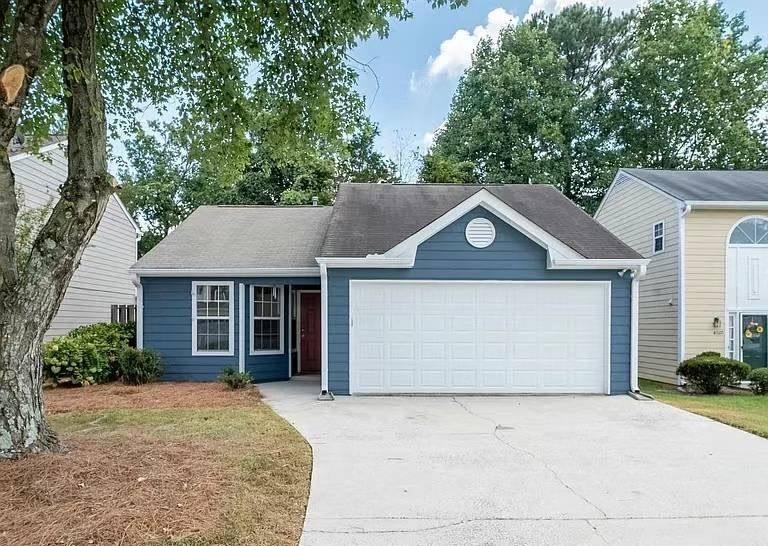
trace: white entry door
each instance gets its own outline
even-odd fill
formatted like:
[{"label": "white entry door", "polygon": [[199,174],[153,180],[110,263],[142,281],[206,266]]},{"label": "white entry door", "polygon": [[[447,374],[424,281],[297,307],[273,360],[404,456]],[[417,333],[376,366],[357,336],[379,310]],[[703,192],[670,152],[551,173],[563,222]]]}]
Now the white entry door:
[{"label": "white entry door", "polygon": [[523,282],[351,281],[350,289],[350,393],[609,393],[610,282]]}]

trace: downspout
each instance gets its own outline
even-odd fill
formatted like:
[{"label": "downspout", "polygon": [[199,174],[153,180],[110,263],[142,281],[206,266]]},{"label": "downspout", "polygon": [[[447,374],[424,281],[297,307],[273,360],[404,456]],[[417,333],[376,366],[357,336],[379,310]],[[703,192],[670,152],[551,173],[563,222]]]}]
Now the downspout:
[{"label": "downspout", "polygon": [[630,392],[635,393],[640,393],[638,375],[639,377],[639,283],[641,278],[645,276],[646,270],[645,266],[631,271],[631,336],[630,359]]},{"label": "downspout", "polygon": [[318,398],[320,400],[333,400],[333,394],[329,391],[328,374],[328,288],[327,265],[324,263],[320,263],[321,291],[321,384],[321,392]]},{"label": "downspout", "polygon": [[139,274],[134,274],[131,279],[136,289],[136,345],[137,349],[143,349],[144,344],[143,341],[143,286],[138,275]]}]

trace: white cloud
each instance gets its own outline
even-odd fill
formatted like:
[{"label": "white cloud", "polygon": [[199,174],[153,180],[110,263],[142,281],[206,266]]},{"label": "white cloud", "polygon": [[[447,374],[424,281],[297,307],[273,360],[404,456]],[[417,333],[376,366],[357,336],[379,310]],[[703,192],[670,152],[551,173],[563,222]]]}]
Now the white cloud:
[{"label": "white cloud", "polygon": [[472,53],[480,40],[487,37],[497,38],[503,28],[518,22],[520,18],[500,7],[493,10],[487,15],[487,24],[476,26],[471,33],[465,29],[458,29],[452,37],[442,42],[440,46],[440,53],[435,57],[430,57],[428,61],[428,76],[433,79],[443,75],[450,77],[456,77],[472,64]]},{"label": "white cloud", "polygon": [[422,138],[421,143],[424,146],[425,150],[429,150],[432,146],[438,133],[444,129],[447,121],[443,121],[440,125],[433,130],[425,133]]},{"label": "white cloud", "polygon": [[536,13],[542,11],[548,14],[555,14],[564,10],[564,9],[577,3],[582,3],[588,6],[603,6],[611,9],[614,14],[616,14],[633,9],[641,3],[641,0],[533,0],[531,3],[525,16],[526,21]]}]

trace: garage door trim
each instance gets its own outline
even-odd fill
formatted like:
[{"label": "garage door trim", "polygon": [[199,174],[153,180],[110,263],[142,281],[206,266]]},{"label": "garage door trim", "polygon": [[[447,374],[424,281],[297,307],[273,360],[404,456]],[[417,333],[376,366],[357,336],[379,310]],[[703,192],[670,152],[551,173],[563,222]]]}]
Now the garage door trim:
[{"label": "garage door trim", "polygon": [[568,285],[598,285],[603,287],[605,292],[605,318],[604,351],[606,363],[603,381],[604,385],[604,394],[611,395],[611,324],[612,318],[611,281],[606,280],[458,280],[442,279],[438,280],[426,279],[350,279],[348,290],[348,326],[349,330],[348,341],[348,371],[349,395],[385,395],[390,393],[362,393],[353,391],[354,383],[352,378],[354,361],[352,353],[354,345],[353,306],[353,286],[365,284],[470,284],[474,285],[483,284],[509,285],[513,284],[532,285],[557,285],[561,286]]}]

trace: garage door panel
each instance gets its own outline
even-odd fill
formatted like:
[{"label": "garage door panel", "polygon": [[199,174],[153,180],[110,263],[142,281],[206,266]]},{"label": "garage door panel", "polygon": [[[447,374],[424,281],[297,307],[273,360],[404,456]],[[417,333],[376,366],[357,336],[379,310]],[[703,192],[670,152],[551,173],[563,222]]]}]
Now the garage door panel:
[{"label": "garage door panel", "polygon": [[352,393],[527,392],[604,392],[607,373],[607,289],[603,283],[367,282],[353,282],[350,289],[351,322],[350,339],[350,383]]}]

